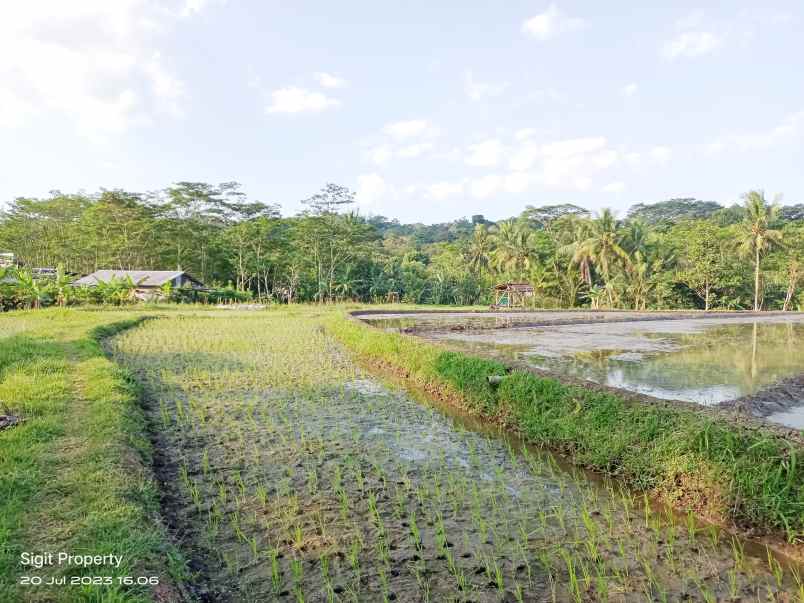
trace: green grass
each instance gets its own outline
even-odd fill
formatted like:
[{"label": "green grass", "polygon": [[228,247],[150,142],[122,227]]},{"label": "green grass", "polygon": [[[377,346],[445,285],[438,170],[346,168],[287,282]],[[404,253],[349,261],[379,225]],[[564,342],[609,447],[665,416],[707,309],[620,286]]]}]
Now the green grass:
[{"label": "green grass", "polygon": [[766,531],[783,531],[792,542],[804,539],[804,471],[801,448],[769,432],[753,430],[686,408],[635,403],[612,395],[515,370],[495,388],[489,386],[486,377],[505,373],[503,364],[448,351],[413,337],[373,329],[341,314],[326,321],[329,331],[357,356],[377,365],[385,366],[429,388],[435,387],[463,400],[464,405],[492,419],[500,419],[533,442],[568,454],[575,463],[621,478],[631,486],[648,491],[682,509],[691,510],[716,520]]},{"label": "green grass", "polygon": [[[136,325],[140,321],[130,313],[51,310],[8,314],[0,316],[0,413],[23,417],[21,425],[0,432],[0,601],[145,601],[152,600],[155,591],[149,587],[128,587],[117,585],[117,576],[159,576],[161,592],[169,592],[168,558],[177,573],[181,566],[158,519],[158,494],[150,472],[150,446],[144,417],[137,401],[137,392],[125,373],[106,358],[98,340]],[[124,557],[120,568],[84,569],[64,566],[35,571],[19,565],[22,551],[85,554],[115,553]],[[37,575],[44,579],[94,575],[111,576],[116,585],[103,587],[81,586],[19,586],[21,575]]]}]

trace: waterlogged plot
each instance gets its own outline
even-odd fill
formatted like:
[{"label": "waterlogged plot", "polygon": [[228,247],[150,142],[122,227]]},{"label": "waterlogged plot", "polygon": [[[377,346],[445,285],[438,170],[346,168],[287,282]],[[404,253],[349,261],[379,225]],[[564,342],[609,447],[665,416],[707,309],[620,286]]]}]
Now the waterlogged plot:
[{"label": "waterlogged plot", "polygon": [[167,518],[191,561],[199,598],[218,601],[524,601],[765,600],[792,601],[804,594],[796,573],[783,570],[775,557],[748,555],[740,541],[722,537],[718,531],[652,508],[647,500],[561,469],[553,458],[476,429],[362,373],[316,326],[316,316],[311,313],[175,318],[152,321],[117,338],[112,345],[116,358],[132,369],[143,384],[156,431]]},{"label": "waterlogged plot", "polygon": [[[628,313],[613,313],[605,319],[591,313],[565,313],[570,318],[562,318],[562,313],[546,312],[540,316],[542,321],[577,320],[583,323],[533,327],[517,326],[516,322],[497,328],[482,323],[482,315],[456,314],[439,318],[437,314],[427,318],[401,316],[396,319],[369,317],[369,322],[389,329],[394,319],[405,323],[403,328],[413,328],[419,335],[469,353],[494,357],[575,378],[587,380],[660,398],[682,400],[708,405],[751,396],[747,409],[770,420],[794,427],[804,428],[804,389],[797,382],[774,388],[777,383],[804,373],[804,317],[800,314],[755,317],[735,316],[731,317],[660,320],[628,320]],[[523,313],[529,321],[536,322],[539,313]],[[499,322],[502,318],[485,318]],[[520,320],[514,313],[511,320]]]}]

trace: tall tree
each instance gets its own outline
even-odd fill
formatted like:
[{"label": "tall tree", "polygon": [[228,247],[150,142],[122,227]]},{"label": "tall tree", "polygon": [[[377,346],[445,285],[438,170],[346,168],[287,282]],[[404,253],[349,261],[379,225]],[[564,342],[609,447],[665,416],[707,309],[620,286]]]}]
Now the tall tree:
[{"label": "tall tree", "polygon": [[606,207],[589,225],[588,237],[580,241],[576,241],[574,245],[573,261],[579,265],[591,260],[602,277],[609,301],[609,305],[613,305],[613,290],[608,285],[611,279],[613,266],[618,262],[626,266],[630,265],[630,257],[623,245],[623,237],[619,224],[612,211]]},{"label": "tall tree", "polygon": [[481,274],[488,268],[492,249],[492,238],[486,225],[484,224],[476,224],[466,252],[466,258],[473,271],[477,274]]},{"label": "tall tree", "polygon": [[351,263],[362,254],[367,252],[367,246],[376,238],[376,230],[355,213],[339,213],[355,202],[355,194],[345,187],[329,183],[318,193],[301,202],[308,207],[297,221],[294,230],[302,262],[311,266],[314,275],[315,285],[314,299],[318,301],[333,300],[339,271],[348,270]]},{"label": "tall tree", "polygon": [[510,220],[499,223],[494,238],[495,248],[493,254],[493,263],[498,271],[516,279],[524,278],[536,261],[536,254],[534,246],[533,234],[526,224]]},{"label": "tall tree", "polygon": [[760,282],[762,258],[766,253],[774,248],[782,245],[782,232],[771,227],[772,223],[776,220],[779,206],[768,204],[762,191],[748,191],[744,196],[745,217],[742,226],[741,239],[739,243],[740,250],[744,255],[752,258],[754,265],[754,312],[761,310]]},{"label": "tall tree", "polygon": [[720,229],[711,222],[707,221],[686,222],[676,227],[672,232],[677,238],[681,248],[681,260],[677,276],[680,281],[691,289],[704,303],[704,308],[707,312],[711,306],[713,289],[719,286],[725,271],[727,261],[724,256],[724,252],[719,239]]}]

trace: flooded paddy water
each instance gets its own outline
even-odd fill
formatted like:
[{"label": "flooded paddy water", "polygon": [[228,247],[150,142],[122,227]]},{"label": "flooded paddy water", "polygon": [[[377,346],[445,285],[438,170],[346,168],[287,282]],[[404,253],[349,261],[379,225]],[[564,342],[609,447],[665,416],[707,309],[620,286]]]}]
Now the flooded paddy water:
[{"label": "flooded paddy water", "polygon": [[317,316],[307,313],[176,317],[151,321],[112,340],[108,348],[143,386],[151,418],[166,520],[190,563],[194,597],[209,601],[793,601],[803,593],[799,573],[784,569],[775,558],[687,517],[655,509],[648,500],[561,466],[551,455],[531,449],[364,372],[317,326]]},{"label": "flooded paddy water", "polygon": [[[454,349],[549,371],[557,375],[586,380],[659,398],[713,405],[736,400],[749,412],[790,427],[804,429],[804,384],[793,378],[804,374],[804,314],[755,316],[751,315],[678,317],[621,312],[557,312],[527,313],[494,313],[488,316],[474,314],[374,316],[360,317],[368,322],[389,330],[411,330],[421,337],[443,343]],[[522,326],[540,322],[542,326]]]}]

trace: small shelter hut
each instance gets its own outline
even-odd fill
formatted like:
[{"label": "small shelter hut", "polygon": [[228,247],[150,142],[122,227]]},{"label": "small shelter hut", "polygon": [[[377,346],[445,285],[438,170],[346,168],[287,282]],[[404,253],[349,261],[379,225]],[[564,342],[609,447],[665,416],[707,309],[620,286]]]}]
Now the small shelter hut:
[{"label": "small shelter hut", "polygon": [[534,294],[534,287],[528,283],[518,282],[508,282],[495,285],[494,290],[494,308],[504,308],[525,307],[527,298],[532,298]]}]

